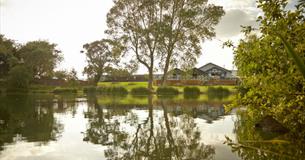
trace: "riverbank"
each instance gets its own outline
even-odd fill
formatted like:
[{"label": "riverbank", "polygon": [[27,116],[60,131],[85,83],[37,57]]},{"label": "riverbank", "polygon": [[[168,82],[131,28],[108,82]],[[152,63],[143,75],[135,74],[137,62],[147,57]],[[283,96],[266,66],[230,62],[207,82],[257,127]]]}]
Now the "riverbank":
[{"label": "riverbank", "polygon": [[[27,93],[34,94],[38,93],[39,94],[79,94],[79,95],[91,93],[93,92],[97,94],[132,94],[132,90],[140,88],[145,89],[147,86],[147,82],[99,82],[97,86],[57,86],[39,85],[35,84],[30,86],[31,87],[27,90],[20,90],[16,89],[16,90],[9,91],[4,87],[6,86],[1,86],[0,93],[3,94]],[[212,86],[203,86],[196,85],[192,86],[167,86],[167,88],[177,90],[177,94],[184,94],[184,90],[186,87],[191,88],[195,88],[201,92],[198,94],[205,94],[209,92],[209,90],[213,89],[218,88],[222,90],[226,90],[227,92],[234,93],[237,91],[236,86],[226,86],[222,85]],[[162,87],[158,86],[153,86],[153,94],[158,94],[156,93],[158,89]],[[141,93],[141,92],[137,94],[140,95],[147,95],[147,93]],[[118,91],[116,91],[112,89],[116,89]]]}]

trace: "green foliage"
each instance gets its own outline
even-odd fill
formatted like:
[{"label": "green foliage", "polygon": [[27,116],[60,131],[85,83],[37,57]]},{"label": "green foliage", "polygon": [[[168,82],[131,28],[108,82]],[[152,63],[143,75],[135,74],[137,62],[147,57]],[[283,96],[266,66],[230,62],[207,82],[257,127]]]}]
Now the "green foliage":
[{"label": "green foliage", "polygon": [[15,46],[15,42],[13,40],[7,39],[2,35],[0,33],[0,78],[2,78],[7,76],[9,71],[12,67],[14,63],[13,63],[17,58],[16,59],[17,50]]},{"label": "green foliage", "polygon": [[131,92],[129,92],[133,95],[149,95],[151,93],[149,89],[145,87],[139,87],[131,89]]},{"label": "green foliage", "polygon": [[159,87],[156,92],[158,96],[159,95],[175,95],[179,94],[179,93],[178,89],[171,87]]},{"label": "green foliage", "polygon": [[87,94],[94,94],[98,91],[97,90],[96,86],[88,86],[83,88],[83,92]]},{"label": "green foliage", "polygon": [[95,41],[91,43],[83,45],[83,48],[86,50],[82,52],[84,52],[86,56],[88,65],[84,68],[84,72],[83,73],[87,75],[89,79],[97,83],[100,79],[103,74],[108,72],[112,67],[114,64],[118,63],[118,60],[121,53],[123,49],[123,47],[119,45],[120,44],[107,39],[103,39],[99,41]]},{"label": "green foliage", "polygon": [[101,94],[112,95],[124,95],[128,94],[128,92],[126,88],[122,87],[98,87],[97,90],[97,92]]},{"label": "green foliage", "polygon": [[58,94],[76,94],[77,93],[77,89],[75,88],[55,88],[53,91],[53,93]]},{"label": "green foliage", "polygon": [[60,71],[56,71],[53,73],[53,77],[58,79],[61,80],[66,80],[67,79],[69,74],[68,71],[64,70],[58,70]]},{"label": "green foliage", "polygon": [[62,60],[62,56],[59,54],[62,52],[56,49],[56,44],[50,44],[49,42],[45,41],[33,41],[31,42],[26,43],[26,45],[22,46],[18,52],[22,58],[23,62],[27,67],[33,74],[33,77],[37,78],[46,77],[51,77],[53,74],[54,69],[58,63]]},{"label": "green foliage", "polygon": [[207,92],[208,98],[211,99],[217,99],[221,100],[229,96],[230,94],[230,90],[228,88],[220,87],[208,87]]},{"label": "green foliage", "polygon": [[9,76],[7,80],[8,84],[7,89],[8,92],[12,92],[17,91],[15,92],[22,91],[26,91],[29,89],[31,78],[32,80],[32,75],[26,67],[22,65],[18,65],[14,67],[9,71]]},{"label": "green foliage", "polygon": [[279,33],[279,36],[283,42],[285,46],[287,51],[291,57],[292,57],[298,68],[301,72],[305,80],[305,61],[303,61],[301,57],[296,53],[290,44],[286,41],[284,37],[282,37]]},{"label": "green foliage", "polygon": [[[304,138],[305,132],[304,126],[305,124],[305,82],[300,64],[305,61],[305,32],[304,28],[305,18],[305,9],[304,5],[298,5],[293,11],[286,8],[287,0],[277,0],[273,1],[263,0],[258,0],[258,7],[263,10],[265,16],[257,18],[260,22],[259,32],[261,33],[261,36],[257,36],[248,31],[245,39],[241,40],[238,46],[234,50],[235,57],[234,62],[238,69],[239,75],[243,78],[242,87],[246,89],[244,93],[240,93],[234,104],[236,106],[245,106],[253,112],[263,115],[272,115],[294,134]],[[287,47],[288,51],[284,48]]]},{"label": "green foliage", "polygon": [[[147,68],[149,75],[148,88],[152,91],[153,71],[159,67],[166,73],[171,66],[178,63],[184,67],[188,67],[194,65],[198,57],[201,53],[201,42],[214,36],[215,36],[214,27],[219,21],[221,16],[225,14],[222,7],[213,5],[207,3],[207,0],[186,1],[168,0],[152,0],[148,1],[128,0],[116,0],[107,17],[108,30],[106,32],[117,41],[124,45],[127,52],[133,54],[132,57],[135,57],[139,63],[143,64]],[[159,58],[161,64],[156,63]],[[123,55],[130,57],[128,54]]]},{"label": "green foliage", "polygon": [[200,89],[197,87],[185,87],[184,90],[184,94],[191,94],[196,95],[200,94]]},{"label": "green foliage", "polygon": [[66,78],[66,82],[67,81],[69,86],[74,87],[78,86],[79,84],[76,70],[74,68],[69,72],[68,72],[66,76],[67,76]]}]

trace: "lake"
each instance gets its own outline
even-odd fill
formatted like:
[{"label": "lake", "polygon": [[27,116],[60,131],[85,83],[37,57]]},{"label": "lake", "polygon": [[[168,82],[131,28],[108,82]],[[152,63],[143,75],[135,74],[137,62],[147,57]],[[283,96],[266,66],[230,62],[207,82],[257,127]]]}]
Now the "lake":
[{"label": "lake", "polygon": [[[102,96],[90,95],[86,96],[64,95],[9,95],[0,97],[0,160],[103,160],[109,159],[117,160],[124,159],[128,160],[135,159],[174,160],[178,159],[189,160],[214,159],[218,160],[255,159],[304,159],[304,144],[291,143],[282,135],[265,134],[255,130],[253,123],[242,111],[225,112],[225,106],[230,103],[234,95],[227,96],[205,95],[194,97],[184,97],[183,95],[168,97],[147,96],[137,97],[129,95],[121,97]],[[270,141],[275,139],[278,141]]]}]

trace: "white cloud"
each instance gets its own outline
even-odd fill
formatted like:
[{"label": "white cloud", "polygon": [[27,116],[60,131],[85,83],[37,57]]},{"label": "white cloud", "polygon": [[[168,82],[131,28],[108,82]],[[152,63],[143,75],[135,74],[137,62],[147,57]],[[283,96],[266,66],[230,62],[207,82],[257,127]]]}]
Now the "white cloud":
[{"label": "white cloud", "polygon": [[235,36],[239,34],[241,30],[241,26],[257,26],[258,24],[256,21],[257,15],[258,13],[254,14],[256,13],[251,14],[239,9],[234,9],[226,11],[226,15],[225,15],[217,26],[216,28],[216,32],[218,37],[230,37]]}]

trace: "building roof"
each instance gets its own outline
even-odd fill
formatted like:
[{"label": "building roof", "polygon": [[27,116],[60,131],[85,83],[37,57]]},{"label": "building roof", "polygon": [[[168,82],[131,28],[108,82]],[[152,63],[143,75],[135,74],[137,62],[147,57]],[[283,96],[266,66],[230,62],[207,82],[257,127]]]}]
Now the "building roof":
[{"label": "building roof", "polygon": [[197,68],[194,68],[191,70],[192,74],[196,74],[195,73],[200,75],[204,75],[207,74],[207,73]]},{"label": "building roof", "polygon": [[205,72],[213,68],[217,68],[224,71],[229,72],[233,72],[229,70],[225,68],[224,68],[212,63],[208,63],[199,68],[201,70]]}]

